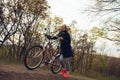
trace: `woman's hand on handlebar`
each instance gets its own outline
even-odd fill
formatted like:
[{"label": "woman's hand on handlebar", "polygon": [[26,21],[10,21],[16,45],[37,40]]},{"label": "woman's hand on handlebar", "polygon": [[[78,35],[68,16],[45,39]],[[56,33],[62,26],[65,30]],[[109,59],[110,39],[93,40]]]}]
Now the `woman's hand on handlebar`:
[{"label": "woman's hand on handlebar", "polygon": [[49,39],[51,39],[51,36],[46,34],[44,35]]},{"label": "woman's hand on handlebar", "polygon": [[63,40],[63,37],[58,37],[59,40]]}]

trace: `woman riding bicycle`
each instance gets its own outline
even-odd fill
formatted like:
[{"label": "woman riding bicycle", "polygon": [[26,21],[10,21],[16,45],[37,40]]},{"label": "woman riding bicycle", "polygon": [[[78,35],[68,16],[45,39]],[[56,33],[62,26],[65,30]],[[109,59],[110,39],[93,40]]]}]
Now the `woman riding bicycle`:
[{"label": "woman riding bicycle", "polygon": [[69,76],[70,66],[70,62],[69,61],[70,57],[74,56],[73,55],[71,47],[71,38],[69,33],[68,32],[68,26],[66,26],[65,24],[60,27],[60,31],[58,35],[56,36],[50,37],[52,36],[48,36],[49,39],[59,39],[60,41],[60,50],[61,48],[60,62],[61,63],[63,70],[62,68],[61,74],[65,77],[67,78]]}]

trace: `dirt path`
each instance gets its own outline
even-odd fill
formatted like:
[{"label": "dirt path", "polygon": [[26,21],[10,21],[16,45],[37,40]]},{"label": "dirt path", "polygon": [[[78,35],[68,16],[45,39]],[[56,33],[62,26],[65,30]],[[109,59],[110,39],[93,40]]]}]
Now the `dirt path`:
[{"label": "dirt path", "polygon": [[59,74],[55,75],[53,74],[49,71],[44,70],[40,69],[32,70],[32,71],[27,69],[22,65],[16,65],[12,64],[8,65],[9,64],[4,64],[0,63],[0,80],[96,80],[94,79],[93,79],[81,76],[74,76],[70,75],[70,78],[66,79],[62,76]]}]

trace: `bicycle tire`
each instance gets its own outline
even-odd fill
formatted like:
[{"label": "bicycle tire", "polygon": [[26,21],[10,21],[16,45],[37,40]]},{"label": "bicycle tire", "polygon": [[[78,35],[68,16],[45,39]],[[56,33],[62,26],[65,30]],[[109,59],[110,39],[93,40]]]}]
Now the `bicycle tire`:
[{"label": "bicycle tire", "polygon": [[[40,66],[44,58],[44,53],[41,52],[43,51],[43,47],[39,45],[32,46],[31,48],[29,48],[25,55],[24,64],[26,68],[30,70],[33,70]],[[41,53],[40,55],[39,53]],[[39,55],[38,55],[39,54]]]},{"label": "bicycle tire", "polygon": [[[51,66],[51,70],[53,74],[57,74],[58,73],[62,70],[62,66],[59,59],[59,56],[57,56],[53,62],[53,65]],[[56,68],[57,68],[57,69],[56,70]]]}]

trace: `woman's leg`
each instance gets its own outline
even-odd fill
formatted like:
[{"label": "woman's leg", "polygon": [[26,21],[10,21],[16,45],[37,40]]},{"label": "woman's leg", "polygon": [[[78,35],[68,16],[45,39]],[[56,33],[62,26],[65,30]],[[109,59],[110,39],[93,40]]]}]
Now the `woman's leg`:
[{"label": "woman's leg", "polygon": [[69,58],[63,58],[63,55],[60,55],[60,62],[62,66],[63,70],[62,68],[61,74],[66,78],[70,77],[69,76],[70,67]]},{"label": "woman's leg", "polygon": [[62,53],[60,56],[60,62],[62,66],[62,68],[65,68],[64,59]]},{"label": "woman's leg", "polygon": [[70,66],[69,58],[64,58],[64,60],[63,60],[65,65],[65,69],[66,67],[64,74],[62,75],[66,78],[70,77],[69,76]]},{"label": "woman's leg", "polygon": [[69,58],[65,58],[64,60],[66,67],[67,71],[70,71],[70,65]]},{"label": "woman's leg", "polygon": [[60,58],[60,62],[62,66],[62,68],[66,68],[68,72],[69,70],[70,72],[70,65],[69,58],[63,58],[63,55],[61,53]]}]

